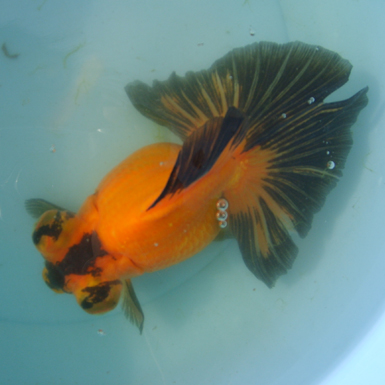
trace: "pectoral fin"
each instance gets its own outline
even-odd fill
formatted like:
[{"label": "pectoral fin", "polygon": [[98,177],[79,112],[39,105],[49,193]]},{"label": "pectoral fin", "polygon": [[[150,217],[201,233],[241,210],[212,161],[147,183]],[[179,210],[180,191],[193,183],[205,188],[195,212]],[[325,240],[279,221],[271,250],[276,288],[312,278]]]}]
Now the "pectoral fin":
[{"label": "pectoral fin", "polygon": [[128,279],[124,281],[124,292],[123,290],[124,295],[123,297],[122,308],[125,315],[131,322],[139,328],[140,333],[142,333],[144,321],[144,315],[139,302],[137,298],[133,287],[131,281]]},{"label": "pectoral fin", "polygon": [[28,213],[30,215],[34,218],[38,218],[47,211],[52,210],[67,211],[69,211],[59,206],[42,199],[29,199],[25,201],[25,206],[26,210]]}]

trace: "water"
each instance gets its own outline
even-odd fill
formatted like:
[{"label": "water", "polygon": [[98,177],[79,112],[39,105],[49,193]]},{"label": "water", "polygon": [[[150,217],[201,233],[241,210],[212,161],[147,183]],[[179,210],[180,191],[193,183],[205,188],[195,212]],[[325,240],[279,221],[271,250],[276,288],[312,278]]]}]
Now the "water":
[{"label": "water", "polygon": [[[380,1],[368,3],[356,1],[233,1],[226,4],[222,1],[118,1],[103,2],[38,0],[14,2],[3,0],[0,18],[0,43],[5,42],[10,54],[20,54],[15,60],[0,54],[0,224],[1,360],[0,383],[5,384],[246,384],[318,384],[357,344],[384,310],[384,195],[384,102],[383,5]],[[206,68],[230,49],[260,40],[283,42],[298,40],[335,50],[352,62],[354,67],[350,82],[332,98],[345,98],[368,84],[370,102],[353,128],[355,142],[339,185],[329,196],[325,207],[316,215],[310,235],[299,244],[300,253],[292,270],[271,290],[255,279],[243,264],[236,244],[231,239],[214,245],[193,259],[165,271],[137,278],[134,283],[146,317],[144,333],[141,337],[118,309],[108,315],[97,317],[82,313],[72,296],[56,295],[47,288],[41,278],[43,261],[29,240],[33,222],[24,211],[23,200],[35,197],[45,198],[74,211],[109,170],[133,151],[155,141],[177,141],[171,134],[145,119],[130,105],[123,87],[132,80],[166,79],[174,69],[178,73]]]}]

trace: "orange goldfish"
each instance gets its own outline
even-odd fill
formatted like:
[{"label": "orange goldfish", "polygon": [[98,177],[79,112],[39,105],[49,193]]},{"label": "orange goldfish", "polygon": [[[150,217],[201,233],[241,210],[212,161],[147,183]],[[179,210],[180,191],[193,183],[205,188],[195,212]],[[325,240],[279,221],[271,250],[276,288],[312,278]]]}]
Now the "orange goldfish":
[{"label": "orange goldfish", "polygon": [[183,140],[183,144],[159,143],[145,147],[129,156],[105,176],[93,194],[89,196],[76,214],[41,199],[26,200],[26,208],[32,216],[39,218],[33,230],[32,241],[45,260],[43,278],[50,288],[59,293],[72,293],[81,307],[88,313],[99,314],[112,310],[121,298],[125,315],[142,331],[144,316],[131,282],[132,277],[169,267],[200,252],[226,229],[237,241],[245,263],[252,273],[271,288],[277,278],[291,268],[298,251],[290,233],[295,232],[304,238],[310,229],[313,216],[323,205],[327,194],[337,183],[352,144],[351,126],[367,103],[367,86],[345,101],[324,103],[325,98],[348,81],[352,66],[338,54],[317,46],[296,42],[281,45],[273,43],[262,42],[233,50],[217,61],[207,70],[189,72],[182,78],[173,73],[167,81],[155,81],[151,87],[139,81],[126,85],[126,91],[132,103],[143,115],[168,128]]}]

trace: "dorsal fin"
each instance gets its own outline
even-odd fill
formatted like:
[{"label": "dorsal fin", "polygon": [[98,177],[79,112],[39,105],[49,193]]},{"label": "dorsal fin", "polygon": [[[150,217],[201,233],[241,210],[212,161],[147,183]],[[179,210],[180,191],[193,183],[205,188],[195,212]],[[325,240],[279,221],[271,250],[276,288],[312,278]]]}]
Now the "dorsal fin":
[{"label": "dorsal fin", "polygon": [[211,169],[229,143],[232,141],[231,147],[237,146],[243,139],[247,131],[247,125],[245,117],[238,109],[231,107],[224,118],[217,118],[208,122],[202,127],[187,138],[182,147],[164,190],[149,208],[153,208],[158,202],[168,195],[173,195],[177,192],[186,188],[203,176]]}]

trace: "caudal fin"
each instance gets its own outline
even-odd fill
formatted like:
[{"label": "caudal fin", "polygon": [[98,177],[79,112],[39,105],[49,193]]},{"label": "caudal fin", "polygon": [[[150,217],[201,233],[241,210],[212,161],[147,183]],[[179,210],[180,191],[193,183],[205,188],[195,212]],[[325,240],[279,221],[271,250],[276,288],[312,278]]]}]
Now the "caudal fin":
[{"label": "caudal fin", "polygon": [[323,205],[327,194],[336,184],[352,144],[350,128],[368,101],[366,87],[349,99],[340,102],[324,103],[325,98],[348,81],[352,66],[349,62],[333,52],[320,47],[297,42],[280,45],[275,43],[262,42],[233,50],[213,64],[208,70],[187,73],[185,77],[179,77],[174,72],[166,82],[155,81],[152,87],[139,82],[127,85],[126,92],[137,109],[146,116],[169,128],[184,140],[209,121],[225,116],[230,107],[236,107],[245,117],[248,129],[242,142],[243,150],[239,157],[242,171],[237,183],[223,194],[229,202],[229,227],[238,241],[245,263],[252,272],[269,286],[273,286],[276,279],[290,268],[297,253],[297,248],[291,238],[290,231],[296,231],[303,238],[309,230],[313,216]]},{"label": "caudal fin", "polygon": [[183,78],[173,73],[167,81],[154,81],[151,87],[140,81],[129,83],[125,89],[132,103],[142,114],[158,123],[167,127],[184,140],[192,132],[203,125],[212,118],[225,116],[229,107],[233,106],[241,110],[250,120],[251,131],[257,136],[284,114],[297,113],[308,106],[309,101],[321,101],[328,95],[343,85],[348,79],[351,69],[351,64],[336,53],[320,47],[297,42],[282,44],[268,42],[261,42],[233,50],[218,60],[207,70],[187,73]]},{"label": "caudal fin", "polygon": [[301,237],[305,237],[311,226],[313,215],[321,209],[330,190],[335,187],[344,167],[352,142],[350,127],[355,121],[361,109],[367,104],[366,89],[363,89],[348,100],[327,104],[320,103],[310,106],[299,114],[293,114],[270,128],[270,135],[266,132],[259,136],[254,137],[254,147],[244,152],[241,159],[244,169],[244,174],[235,188],[224,193],[224,197],[229,201],[229,226],[238,241],[245,263],[252,272],[269,286],[273,286],[276,279],[290,268],[297,254],[297,247],[293,242],[289,231],[295,230]]}]

